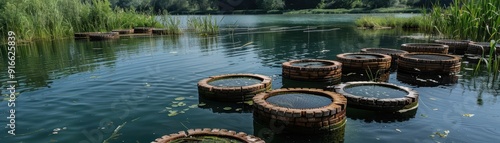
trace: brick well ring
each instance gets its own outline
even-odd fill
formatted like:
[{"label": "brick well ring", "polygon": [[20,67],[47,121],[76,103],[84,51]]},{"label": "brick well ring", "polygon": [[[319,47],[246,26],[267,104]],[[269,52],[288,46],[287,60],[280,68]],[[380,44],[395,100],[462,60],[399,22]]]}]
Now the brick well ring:
[{"label": "brick well ring", "polygon": [[[211,77],[200,80],[197,85],[198,86],[198,90],[200,97],[213,100],[222,101],[238,102],[239,101],[247,101],[252,100],[252,97],[259,93],[270,90],[272,86],[272,79],[267,76],[256,74],[225,74],[223,75],[211,76]],[[215,86],[208,83],[212,82],[212,81],[230,78],[240,78],[242,77],[247,78],[252,78],[260,80],[261,82],[256,84],[245,86]]]},{"label": "brick well ring", "polygon": [[[284,128],[283,132],[298,133],[310,134],[324,131],[335,131],[336,129],[345,125],[347,101],[345,97],[337,93],[320,89],[306,88],[283,88],[257,94],[253,99],[254,103],[254,120],[262,122],[272,122],[275,126],[279,124]],[[293,108],[276,105],[267,101],[267,99],[274,96],[290,94],[295,94],[293,93],[314,94],[309,96],[316,96],[314,95],[330,98],[330,103],[325,106],[314,108]]]},{"label": "brick well ring", "polygon": [[437,53],[448,54],[449,46],[447,45],[432,43],[407,43],[401,45],[401,50],[403,50],[407,51],[411,53],[415,52],[422,53]]},{"label": "brick well ring", "polygon": [[369,72],[373,78],[377,81],[386,81],[389,79],[391,63],[392,58],[388,55],[376,53],[345,53],[337,55],[337,60],[342,63],[342,69],[343,81],[363,81],[372,80],[367,76],[360,76],[363,75],[367,75]]},{"label": "brick well ring", "polygon": [[[312,59],[303,59],[301,60],[294,60],[286,62],[282,64],[282,73],[284,78],[296,80],[309,81],[328,81],[334,84],[337,84],[341,82],[342,70],[342,64],[339,62],[330,60]],[[320,64],[318,65],[312,65],[313,63]],[[307,66],[309,62],[312,66]]]},{"label": "brick well ring", "polygon": [[89,34],[89,39],[93,41],[105,40],[118,39],[119,37],[119,33],[117,32],[107,32],[103,33],[97,33]]},{"label": "brick well ring", "polygon": [[134,33],[134,29],[115,29],[117,30],[112,30],[112,32],[118,32],[120,34],[133,34]]},{"label": "brick well ring", "polygon": [[[387,112],[404,112],[418,108],[418,94],[415,90],[405,87],[383,82],[366,82],[362,81],[360,82],[348,82],[335,86],[335,91],[340,94],[344,96],[347,100],[349,107],[353,107],[362,109]],[[368,96],[356,95],[351,92],[347,91],[348,88],[352,88],[357,86],[379,86],[396,90],[403,91],[404,95],[401,95],[401,97],[390,97],[378,98],[375,96]],[[370,91],[369,95],[370,94],[376,91]]]},{"label": "brick well ring", "polygon": [[444,39],[440,39],[438,40],[434,40],[435,43],[447,45],[449,46],[449,50],[448,48],[449,53],[451,53],[459,55],[463,55],[467,49],[469,45],[472,41],[468,40],[462,40]]},{"label": "brick well ring", "polygon": [[360,50],[360,52],[367,53],[378,53],[388,55],[390,55],[392,59],[391,60],[391,70],[393,70],[397,69],[397,61],[398,57],[404,54],[410,53],[409,52],[402,50],[395,49],[383,48],[364,48]]},{"label": "brick well ring", "polygon": [[[151,143],[159,143],[180,142],[187,142],[195,140],[197,140],[197,137],[216,137],[225,139],[229,139],[235,141],[246,143],[265,143],[265,141],[259,138],[252,135],[249,135],[243,132],[236,132],[231,130],[221,129],[215,129],[205,128],[203,129],[191,129],[187,130],[187,134],[185,131],[181,131],[177,133],[166,135],[156,139]],[[216,141],[211,140],[209,141],[204,141],[207,142],[218,142]]]},{"label": "brick well ring", "polygon": [[438,74],[455,74],[459,72],[461,65],[461,58],[457,56],[453,55],[446,54],[428,53],[410,53],[401,56],[398,60],[398,72],[404,72],[412,74],[429,74],[433,75]]}]

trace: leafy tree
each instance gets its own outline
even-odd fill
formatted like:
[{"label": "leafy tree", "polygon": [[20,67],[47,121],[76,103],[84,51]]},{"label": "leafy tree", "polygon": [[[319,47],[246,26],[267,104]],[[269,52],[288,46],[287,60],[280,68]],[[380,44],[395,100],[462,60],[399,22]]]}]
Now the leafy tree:
[{"label": "leafy tree", "polygon": [[257,0],[257,4],[258,4],[260,9],[270,10],[274,10],[283,9],[285,5],[284,1],[282,0]]}]

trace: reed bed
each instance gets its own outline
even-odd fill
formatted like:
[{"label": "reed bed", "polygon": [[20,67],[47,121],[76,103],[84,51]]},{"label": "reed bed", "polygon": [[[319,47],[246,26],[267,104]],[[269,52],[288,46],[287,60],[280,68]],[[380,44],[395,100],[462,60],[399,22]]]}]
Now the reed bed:
[{"label": "reed bed", "polygon": [[427,21],[429,20],[428,17],[422,16],[416,16],[408,18],[398,18],[393,16],[391,17],[381,17],[363,16],[355,21],[355,23],[358,27],[362,27],[372,29],[396,28],[411,29],[416,29],[423,30],[432,29],[432,26]]},{"label": "reed bed", "polygon": [[427,22],[431,22],[436,31],[447,38],[460,39],[469,39],[475,41],[487,41],[500,39],[500,0],[456,0],[447,8],[443,8],[435,5],[430,12],[426,15],[431,19]]},{"label": "reed bed", "polygon": [[[115,29],[123,29],[141,26],[149,26],[154,27],[163,26],[149,14],[139,13],[132,9],[112,9],[109,0],[91,0],[87,1],[75,0],[52,0],[48,1],[38,0],[24,0],[20,1],[14,0],[5,0],[0,3],[0,33],[7,33],[7,31],[16,31],[17,39],[26,41],[30,41],[38,39],[58,39],[72,36],[76,32],[94,32],[99,31],[103,32]],[[0,34],[0,38],[4,39],[5,34]]]},{"label": "reed bed", "polygon": [[216,19],[209,15],[210,16],[196,17],[190,17],[187,22],[188,26],[188,29],[194,30],[195,32],[205,36],[211,35],[215,35],[219,33],[219,27],[218,23]]}]

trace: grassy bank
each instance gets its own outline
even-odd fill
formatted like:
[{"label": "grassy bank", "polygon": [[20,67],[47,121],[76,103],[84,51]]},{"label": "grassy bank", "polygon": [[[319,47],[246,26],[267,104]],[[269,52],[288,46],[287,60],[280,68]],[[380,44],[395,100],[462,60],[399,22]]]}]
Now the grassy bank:
[{"label": "grassy bank", "polygon": [[454,39],[469,39],[475,41],[487,41],[500,39],[500,1],[483,0],[479,0],[471,2],[467,0],[456,0],[449,8],[443,8],[435,5],[430,12],[424,12],[423,16],[407,18],[383,17],[363,17],[357,20],[356,21],[357,26],[376,29],[382,27],[418,28],[419,30],[438,34],[443,37]]},{"label": "grassy bank", "polygon": [[[83,3],[79,0],[52,0],[48,1],[38,0],[25,0],[21,1],[13,0],[0,1],[0,33],[7,33],[7,31],[14,31],[17,35],[16,39],[30,41],[38,39],[56,39],[70,37],[76,32],[101,31],[110,31],[114,29],[119,29],[130,28],[138,26],[146,26],[163,27],[159,22],[154,19],[154,16],[139,13],[134,10],[118,9],[112,9],[108,0],[92,0],[91,2]],[[5,39],[6,34],[1,34],[0,38]]]},{"label": "grassy bank", "polygon": [[428,15],[431,19],[427,22],[431,22],[437,32],[444,36],[449,38],[462,39],[470,39],[474,41],[487,41],[500,39],[500,0],[478,0],[474,1],[464,0],[455,0],[453,4],[448,8],[443,8],[435,6],[432,10]]},{"label": "grassy bank", "polygon": [[395,28],[410,29],[419,30],[430,31],[432,30],[432,26],[430,22],[428,22],[430,18],[423,16],[416,16],[408,18],[386,17],[377,17],[365,16],[356,20],[355,23],[358,27],[361,27],[371,29],[376,29]]}]

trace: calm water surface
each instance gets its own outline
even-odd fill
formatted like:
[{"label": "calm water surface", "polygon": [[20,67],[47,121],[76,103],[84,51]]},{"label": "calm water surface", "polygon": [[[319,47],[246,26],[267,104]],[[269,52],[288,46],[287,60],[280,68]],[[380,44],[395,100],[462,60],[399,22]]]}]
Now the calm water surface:
[{"label": "calm water surface", "polygon": [[[282,88],[281,63],[293,59],[316,58],[334,60],[337,54],[348,52],[358,52],[361,48],[374,47],[383,47],[399,49],[399,44],[426,41],[410,39],[422,34],[394,30],[372,31],[355,29],[353,20],[363,15],[342,14],[340,15],[263,15],[225,16],[221,23],[226,24],[237,24],[238,28],[247,28],[246,32],[240,29],[232,36],[225,34],[215,37],[202,37],[195,34],[185,34],[178,36],[140,37],[123,37],[117,41],[93,42],[72,39],[46,42],[38,42],[18,47],[16,58],[16,74],[19,95],[16,101],[16,136],[7,135],[8,128],[2,128],[0,135],[0,142],[5,143],[23,142],[98,143],[106,141],[113,143],[147,143],[163,135],[173,133],[190,128],[222,128],[244,132],[265,138],[269,142],[316,142],[306,136],[292,136],[303,140],[277,137],[262,132],[263,128],[254,128],[252,113],[247,110],[230,109],[219,112],[224,107],[204,108],[198,105],[204,99],[199,99],[196,86],[198,81],[209,76],[232,73],[254,73],[270,76],[273,80],[272,89]],[[418,91],[420,96],[419,109],[404,120],[394,119],[374,120],[370,117],[354,118],[349,112],[344,135],[344,142],[475,142],[497,142],[500,134],[500,105],[497,100],[500,91],[499,83],[486,84],[487,76],[469,77],[473,65],[464,63],[458,83],[433,87],[419,87],[398,81],[394,72],[388,82],[410,87]],[[0,56],[0,78],[2,82],[1,95],[7,94],[7,66],[6,47],[2,45]],[[0,124],[7,125],[8,108],[6,101],[0,103]],[[204,104],[220,105],[216,101]],[[445,131],[450,131],[446,136],[440,137]],[[214,16],[221,20],[223,16]],[[405,17],[411,15],[395,15]],[[180,16],[184,21],[186,16]]]}]

